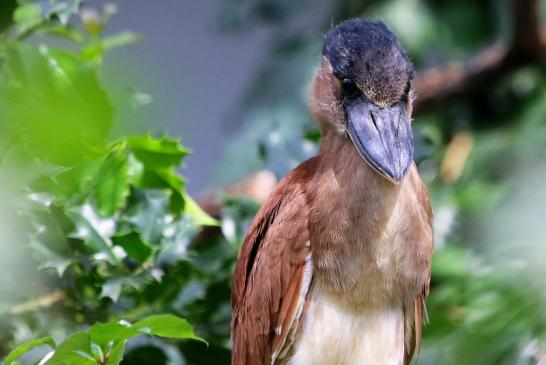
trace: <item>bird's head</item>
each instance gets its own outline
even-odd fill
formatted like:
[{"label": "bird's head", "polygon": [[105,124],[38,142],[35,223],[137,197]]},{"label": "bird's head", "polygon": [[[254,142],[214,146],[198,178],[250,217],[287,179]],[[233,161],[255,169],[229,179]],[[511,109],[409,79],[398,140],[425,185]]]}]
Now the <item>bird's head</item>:
[{"label": "bird's head", "polygon": [[332,28],[326,35],[322,52],[322,62],[310,89],[310,110],[320,126],[323,137],[332,133],[344,138],[348,135],[354,146],[372,168],[393,183],[399,183],[405,175],[413,160],[413,138],[411,128],[412,97],[411,82],[414,73],[413,66],[392,32],[381,22],[352,19]]}]

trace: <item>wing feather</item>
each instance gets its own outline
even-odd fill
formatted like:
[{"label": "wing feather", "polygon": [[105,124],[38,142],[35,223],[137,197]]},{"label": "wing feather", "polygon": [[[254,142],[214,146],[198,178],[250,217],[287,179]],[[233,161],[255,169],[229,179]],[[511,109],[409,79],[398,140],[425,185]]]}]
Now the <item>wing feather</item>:
[{"label": "wing feather", "polygon": [[281,181],[252,222],[240,252],[235,270],[232,291],[232,338],[233,342],[232,365],[273,365],[286,351],[291,346],[290,335],[298,325],[305,301],[306,294],[312,278],[311,251],[308,228],[308,210],[305,192],[305,182],[313,175],[316,163],[314,158],[302,164]]},{"label": "wing feather", "polygon": [[423,276],[425,280],[424,284],[420,292],[416,294],[411,304],[404,308],[406,318],[405,323],[406,344],[405,349],[405,365],[410,365],[414,353],[420,349],[423,324],[428,321],[428,317],[426,307],[426,302],[429,292],[431,270],[430,261],[434,244],[432,221],[433,215],[428,193],[426,187],[420,178],[415,164],[409,174],[412,182],[413,193],[417,196],[416,202],[419,202],[416,212],[421,218],[422,227],[420,238],[417,243],[417,248],[421,258],[424,268]]}]

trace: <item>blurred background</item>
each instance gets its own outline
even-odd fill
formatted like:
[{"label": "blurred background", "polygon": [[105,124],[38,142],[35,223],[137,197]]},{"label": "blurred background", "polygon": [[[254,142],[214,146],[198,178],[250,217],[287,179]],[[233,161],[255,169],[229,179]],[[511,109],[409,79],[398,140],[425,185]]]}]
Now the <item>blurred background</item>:
[{"label": "blurred background", "polygon": [[[323,35],[332,25],[353,17],[381,19],[398,37],[416,66],[414,128],[417,163],[430,192],[435,215],[436,247],[424,340],[415,364],[546,364],[546,27],[546,4],[538,0],[376,0],[210,0],[202,1],[2,0],[0,4],[0,199],[0,359],[8,354],[5,364],[230,364],[230,287],[235,258],[249,222],[278,180],[302,161],[315,154],[321,139],[305,105],[307,89],[320,60]],[[142,317],[167,312],[190,322],[175,322],[189,331],[183,336],[152,325],[151,336],[136,336],[93,324],[127,321],[137,330]],[[190,326],[208,345],[196,341]],[[78,350],[79,357],[59,357]]]}]

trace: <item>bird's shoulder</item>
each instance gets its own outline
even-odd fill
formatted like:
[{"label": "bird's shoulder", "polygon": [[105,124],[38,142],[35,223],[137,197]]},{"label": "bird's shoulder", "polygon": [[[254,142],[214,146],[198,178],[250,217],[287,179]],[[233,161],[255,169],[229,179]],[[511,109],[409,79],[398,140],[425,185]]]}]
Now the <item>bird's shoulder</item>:
[{"label": "bird's shoulder", "polygon": [[252,222],[239,253],[235,270],[232,289],[232,299],[233,315],[232,324],[233,346],[233,364],[260,363],[279,355],[285,344],[293,334],[291,332],[298,320],[298,314],[301,310],[309,282],[310,256],[311,250],[307,225],[308,211],[305,191],[306,183],[315,173],[317,165],[317,158],[312,158],[291,171],[278,185],[264,204]]}]

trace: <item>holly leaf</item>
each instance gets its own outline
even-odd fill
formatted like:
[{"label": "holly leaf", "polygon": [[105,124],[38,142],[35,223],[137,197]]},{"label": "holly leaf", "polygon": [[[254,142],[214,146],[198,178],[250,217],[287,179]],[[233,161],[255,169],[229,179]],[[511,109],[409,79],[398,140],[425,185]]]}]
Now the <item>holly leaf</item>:
[{"label": "holly leaf", "polygon": [[150,245],[142,240],[137,232],[131,230],[131,232],[124,234],[117,235],[112,237],[113,244],[120,246],[124,249],[128,256],[140,263],[144,262],[149,258],[153,251]]},{"label": "holly leaf", "polygon": [[100,297],[103,298],[107,297],[111,299],[113,302],[117,302],[120,296],[122,288],[123,283],[123,279],[108,279],[103,285],[101,291]]},{"label": "holly leaf", "polygon": [[62,257],[58,255],[52,253],[45,259],[44,263],[39,266],[40,269],[54,269],[60,279],[61,278],[68,267],[76,262],[76,260],[72,258]]},{"label": "holly leaf", "polygon": [[127,156],[123,150],[118,148],[108,155],[102,164],[96,176],[97,184],[95,190],[96,198],[100,214],[104,216],[109,216],[113,214],[119,209],[125,206],[126,200],[130,192],[129,181]]},{"label": "holly leaf", "polygon": [[218,226],[221,224],[217,220],[213,218],[204,211],[185,191],[183,196],[185,203],[184,210],[184,214],[192,219],[193,223],[200,226]]},{"label": "holly leaf", "polygon": [[24,142],[25,148],[31,156],[37,156],[44,161],[67,167],[75,167],[84,157],[93,157],[93,151],[104,145],[106,137],[113,123],[113,109],[104,90],[98,80],[97,70],[70,53],[51,49],[44,46],[39,49],[26,44],[11,43],[6,47],[4,62],[0,71],[0,90],[3,96],[0,101],[0,114],[12,122],[8,124],[9,132]]},{"label": "holly leaf", "polygon": [[161,169],[175,168],[180,166],[183,158],[189,153],[189,150],[182,146],[178,140],[166,137],[160,139],[156,139],[150,136],[135,136],[127,138],[128,146],[131,150],[137,159],[143,163],[145,168],[154,170]]},{"label": "holly leaf", "polygon": [[165,191],[151,190],[143,192],[143,198],[133,208],[129,215],[129,221],[136,226],[136,230],[140,233],[140,237],[147,242],[159,242],[163,235],[164,230],[170,223],[173,217],[169,213],[168,209],[169,201],[169,196]]},{"label": "holly leaf", "polygon": [[83,240],[88,247],[94,252],[99,255],[94,255],[100,258],[105,257],[112,261],[119,261],[112,250],[112,244],[110,237],[115,233],[115,221],[111,218],[103,218],[97,215],[90,203],[85,205],[73,208],[68,210],[67,214],[74,223],[76,227],[74,231],[68,236]]}]

